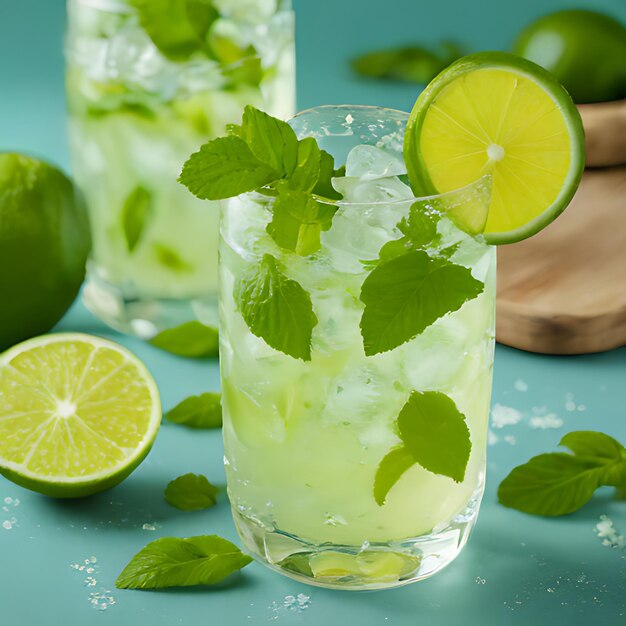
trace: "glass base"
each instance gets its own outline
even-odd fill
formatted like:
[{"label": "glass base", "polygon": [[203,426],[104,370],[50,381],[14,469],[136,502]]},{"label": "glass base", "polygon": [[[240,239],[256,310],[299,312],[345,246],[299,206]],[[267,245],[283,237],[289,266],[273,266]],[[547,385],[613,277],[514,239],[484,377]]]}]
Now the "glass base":
[{"label": "glass base", "polygon": [[390,589],[428,578],[442,569],[454,560],[464,547],[477,518],[482,492],[482,487],[474,496],[464,511],[443,527],[434,529],[431,533],[403,540],[380,543],[364,542],[361,546],[341,545],[329,543],[316,544],[263,524],[240,513],[233,508],[233,517],[240,537],[248,553],[256,560],[276,571],[297,581],[320,587],[356,591]]},{"label": "glass base", "polygon": [[148,340],[164,330],[175,327],[190,321],[199,321],[207,326],[218,327],[217,310],[217,296],[200,299],[183,299],[148,297],[131,294],[117,286],[109,283],[93,273],[89,273],[82,295],[85,306],[104,323],[118,331]]}]

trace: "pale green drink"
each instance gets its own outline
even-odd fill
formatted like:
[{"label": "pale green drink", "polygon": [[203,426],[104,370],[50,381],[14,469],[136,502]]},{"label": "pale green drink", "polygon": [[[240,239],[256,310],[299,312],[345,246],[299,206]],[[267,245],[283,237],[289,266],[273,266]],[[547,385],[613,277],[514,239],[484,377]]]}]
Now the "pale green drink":
[{"label": "pale green drink", "polygon": [[[307,255],[280,248],[270,230],[275,200],[271,195],[248,194],[223,202],[221,233],[220,348],[228,488],[237,527],[248,550],[270,566],[309,583],[347,589],[380,588],[402,584],[431,575],[452,560],[462,548],[475,520],[483,490],[494,342],[495,248],[461,230],[448,216],[466,210],[485,210],[489,203],[489,181],[485,179],[444,196],[416,200],[405,182],[402,143],[407,114],[368,107],[321,107],[296,116],[290,123],[300,138],[312,136],[341,163],[347,162],[347,176],[333,178],[334,188],[342,193],[329,229],[322,230],[319,250]],[[270,275],[279,270],[283,281],[296,281],[309,295],[314,318],[309,354],[297,358],[271,347],[258,333],[259,315],[252,321],[243,314],[253,296],[262,302],[272,298],[272,289],[248,288],[263,271]],[[421,263],[429,268],[430,296],[423,309],[445,302],[442,315],[410,338],[391,348],[384,337],[397,331],[397,320],[391,319],[385,332],[366,334],[393,289],[399,294],[398,312],[412,304],[401,295],[416,288],[411,278],[404,287],[401,274],[406,259],[409,268]],[[450,427],[450,460],[437,464],[447,455],[447,436],[423,431],[401,434],[425,406],[441,407],[441,414],[426,415],[431,424]],[[403,442],[416,448],[420,463],[403,458]],[[413,240],[401,250],[389,243],[409,233]],[[305,324],[301,306],[292,306],[293,315]],[[275,329],[283,338],[291,326]],[[374,485],[390,481],[386,490]]]},{"label": "pale green drink", "polygon": [[[86,305],[103,320],[118,329],[148,338],[167,328],[196,319],[210,326],[217,326],[217,257],[219,209],[217,204],[209,207],[186,192],[176,181],[186,158],[206,140],[224,133],[227,124],[239,121],[245,104],[261,105],[278,117],[288,117],[294,113],[294,21],[288,0],[217,0],[205,3],[209,12],[189,19],[206,30],[196,40],[185,29],[184,14],[162,15],[145,0],[69,0],[68,5],[68,31],[66,45],[70,143],[75,176],[88,201],[93,235],[93,249],[85,295]],[[194,5],[181,0],[169,5],[185,7]]]}]

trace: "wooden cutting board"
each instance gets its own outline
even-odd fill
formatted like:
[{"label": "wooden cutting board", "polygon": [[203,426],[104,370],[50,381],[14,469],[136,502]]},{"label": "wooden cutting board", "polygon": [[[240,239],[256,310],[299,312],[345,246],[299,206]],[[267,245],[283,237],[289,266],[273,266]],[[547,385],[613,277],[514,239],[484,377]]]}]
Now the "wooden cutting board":
[{"label": "wooden cutting board", "polygon": [[560,217],[543,231],[533,237],[518,243],[498,247],[497,340],[501,343],[533,352],[553,354],[576,354],[602,351],[626,345],[626,165],[586,170],[580,187],[572,203]]}]

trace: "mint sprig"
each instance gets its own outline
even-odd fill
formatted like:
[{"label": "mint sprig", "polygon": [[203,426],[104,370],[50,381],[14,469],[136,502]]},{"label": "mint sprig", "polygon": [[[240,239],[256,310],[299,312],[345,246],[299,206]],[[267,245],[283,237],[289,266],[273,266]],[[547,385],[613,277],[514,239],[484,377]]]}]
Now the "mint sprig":
[{"label": "mint sprig", "polygon": [[169,482],[164,492],[164,499],[172,506],[180,510],[190,511],[203,510],[213,507],[217,501],[218,488],[209,482],[205,475],[189,473],[177,478]]},{"label": "mint sprig", "polygon": [[311,341],[312,331],[318,322],[313,310],[310,296],[299,283],[286,277],[280,269],[277,261],[273,256],[265,254],[259,266],[244,274],[238,280],[235,291],[235,300],[243,318],[253,334],[261,338],[271,347],[295,358],[307,361],[311,359]]},{"label": "mint sprig", "polygon": [[332,187],[331,180],[336,173],[332,156],[319,148],[315,139],[310,137],[299,140],[290,125],[251,106],[246,106],[241,125],[231,125],[227,127],[228,136],[213,140],[205,144],[185,162],[179,181],[200,199],[221,200],[256,190],[277,198],[273,211],[273,220],[267,231],[282,249],[304,256],[312,254],[320,248],[320,231],[330,228],[335,210],[334,203],[342,197]]},{"label": "mint sprig", "polygon": [[577,510],[590,500],[597,488],[604,486],[617,487],[619,497],[626,497],[626,448],[616,440],[608,435],[593,431],[575,431],[563,436],[559,445],[568,448],[571,453],[561,452],[542,454],[531,458],[528,462],[513,469],[500,485],[498,491],[498,499],[504,506],[531,514],[547,516],[557,516],[569,514]]},{"label": "mint sprig", "polygon": [[185,538],[162,538],[150,543],[137,553],[126,566],[116,581],[116,586],[121,589],[154,589],[216,584],[252,562],[251,558],[230,542],[216,535]]},{"label": "mint sprig", "polygon": [[413,392],[397,418],[397,428],[402,445],[391,450],[382,460],[376,472],[374,488],[374,496],[377,503],[382,507],[390,490],[407,470],[416,464],[435,474],[446,476],[459,483],[463,481],[471,450],[471,440],[465,417],[458,409],[453,400],[441,392],[428,391],[426,392]]}]

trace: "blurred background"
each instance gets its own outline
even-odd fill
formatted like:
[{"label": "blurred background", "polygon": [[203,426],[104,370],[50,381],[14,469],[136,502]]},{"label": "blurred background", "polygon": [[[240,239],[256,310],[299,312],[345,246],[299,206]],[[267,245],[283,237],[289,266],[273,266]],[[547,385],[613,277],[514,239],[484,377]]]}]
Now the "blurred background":
[{"label": "blurred background", "polygon": [[[585,8],[604,12],[626,23],[626,2],[622,0],[531,0],[515,3],[498,0],[440,0],[433,2],[410,0],[388,0],[378,4],[356,0],[293,0],[297,15],[298,87],[298,109],[329,103],[377,104],[407,110],[413,105],[420,86],[398,82],[379,82],[357,77],[349,66],[350,59],[375,49],[410,44],[433,46],[446,39],[456,40],[468,51],[492,49],[510,49],[512,42],[523,27],[541,15],[566,8]],[[44,157],[68,169],[69,163],[65,124],[62,45],[65,22],[65,4],[63,0],[0,0],[0,75],[2,82],[0,101],[0,149],[26,151]]]}]

